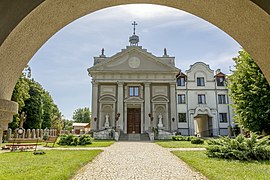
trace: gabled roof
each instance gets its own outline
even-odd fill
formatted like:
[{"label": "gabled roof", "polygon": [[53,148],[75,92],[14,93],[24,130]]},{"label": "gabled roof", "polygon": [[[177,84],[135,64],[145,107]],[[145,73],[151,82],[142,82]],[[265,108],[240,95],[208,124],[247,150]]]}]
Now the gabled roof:
[{"label": "gabled roof", "polygon": [[73,123],[72,126],[75,127],[79,127],[77,126],[81,127],[84,127],[89,125],[89,123]]},{"label": "gabled roof", "polygon": [[[142,47],[140,46],[128,46],[127,48],[116,54],[111,57],[102,58],[101,62],[100,62],[96,64],[90,68],[88,68],[88,71],[89,73],[95,71],[103,71],[103,68],[101,67],[108,66],[109,68],[109,65],[118,60],[121,58],[124,58],[122,61],[124,61],[123,62],[128,60],[128,54],[132,52],[136,52],[141,55],[147,57],[145,58],[154,61],[159,64],[165,67],[169,70],[169,69],[172,71],[179,71],[179,69],[165,62],[165,60],[160,59],[147,51],[146,49],[142,49]],[[125,57],[125,56],[127,56],[126,60]],[[175,58],[173,57],[172,57],[170,58]],[[140,69],[139,67],[138,70]],[[119,63],[121,63],[120,61]]]},{"label": "gabled roof", "polygon": [[176,78],[185,77],[187,77],[187,75],[180,71],[176,76]]},{"label": "gabled roof", "polygon": [[220,72],[213,77],[222,77],[226,76],[224,73]]}]

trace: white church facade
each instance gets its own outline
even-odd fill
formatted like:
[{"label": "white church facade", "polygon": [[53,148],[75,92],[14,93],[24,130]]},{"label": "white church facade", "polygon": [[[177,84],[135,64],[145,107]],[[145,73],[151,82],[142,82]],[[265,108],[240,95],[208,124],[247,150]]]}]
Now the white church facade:
[{"label": "white church facade", "polygon": [[[222,135],[227,135],[227,128],[232,122],[231,108],[228,106],[229,102],[227,95],[228,91],[225,85],[225,75],[220,72],[215,75],[208,65],[200,62],[196,63],[184,74],[175,65],[175,58],[168,56],[165,48],[163,57],[157,57],[147,51],[140,46],[138,46],[139,38],[135,33],[130,38],[130,46],[111,57],[106,57],[103,49],[100,57],[94,57],[94,65],[88,69],[89,76],[92,76],[92,104],[91,131],[100,132],[110,129],[118,129],[123,134],[142,134],[151,132],[155,127],[166,134],[171,134],[177,132],[183,135],[213,136]],[[104,134],[99,137],[102,138]]]}]

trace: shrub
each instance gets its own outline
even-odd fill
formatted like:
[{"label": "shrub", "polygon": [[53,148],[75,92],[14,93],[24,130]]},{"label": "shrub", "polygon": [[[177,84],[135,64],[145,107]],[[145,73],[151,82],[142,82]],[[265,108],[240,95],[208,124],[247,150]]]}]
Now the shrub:
[{"label": "shrub", "polygon": [[176,135],[178,136],[173,136],[172,139],[174,141],[191,141],[191,139],[195,138],[192,136],[188,136]]},{"label": "shrub", "polygon": [[78,138],[77,136],[71,135],[61,135],[58,144],[61,145],[75,146],[80,145],[92,144],[93,138],[89,135],[83,135]]},{"label": "shrub", "polygon": [[191,139],[191,144],[203,144],[204,142],[204,140],[196,137],[195,137]]},{"label": "shrub", "polygon": [[218,139],[212,139],[208,141],[209,146],[207,148],[207,153],[208,157],[220,158],[227,159],[231,159],[247,161],[254,160],[270,160],[270,136],[267,136],[263,138],[258,140],[256,135],[255,134],[251,134],[251,138],[246,138],[242,135],[238,135],[235,139],[231,139],[227,137],[222,137]]},{"label": "shrub", "polygon": [[47,154],[43,151],[34,151],[33,154],[36,155],[42,155]]},{"label": "shrub", "polygon": [[48,140],[48,137],[49,139],[48,133],[45,133],[43,136],[43,140],[46,140],[44,141]]},{"label": "shrub", "polygon": [[65,135],[61,135],[60,138],[59,142],[57,143],[60,145],[75,145],[75,147],[78,143],[78,138],[76,136],[72,135],[68,135],[64,134]]},{"label": "shrub", "polygon": [[81,145],[92,144],[93,138],[89,135],[82,135],[79,139],[79,143],[77,144]]}]

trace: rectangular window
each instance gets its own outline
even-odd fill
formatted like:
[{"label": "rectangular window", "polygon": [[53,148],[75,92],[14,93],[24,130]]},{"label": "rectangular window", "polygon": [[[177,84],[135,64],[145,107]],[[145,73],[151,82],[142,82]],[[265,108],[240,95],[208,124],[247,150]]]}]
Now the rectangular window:
[{"label": "rectangular window", "polygon": [[204,81],[204,77],[197,77],[197,86],[205,86]]},{"label": "rectangular window", "polygon": [[178,118],[179,122],[187,122],[186,113],[178,113]]},{"label": "rectangular window", "polygon": [[206,99],[204,94],[199,94],[198,97],[198,104],[206,104]]},{"label": "rectangular window", "polygon": [[227,113],[219,113],[219,118],[221,123],[224,123],[228,122],[227,115]]},{"label": "rectangular window", "polygon": [[139,95],[139,87],[137,86],[130,86],[129,89],[129,96],[132,97],[138,97]]},{"label": "rectangular window", "polygon": [[224,95],[218,95],[218,104],[226,104],[226,96]]},{"label": "rectangular window", "polygon": [[177,79],[177,86],[185,86],[185,77],[181,77]]},{"label": "rectangular window", "polygon": [[186,103],[185,98],[185,94],[178,94],[178,104],[185,104]]},{"label": "rectangular window", "polygon": [[197,77],[197,86],[205,86],[204,77]]},{"label": "rectangular window", "polygon": [[225,82],[224,84],[225,80],[224,82],[224,77],[218,77],[216,78],[217,82],[217,86],[224,86]]}]

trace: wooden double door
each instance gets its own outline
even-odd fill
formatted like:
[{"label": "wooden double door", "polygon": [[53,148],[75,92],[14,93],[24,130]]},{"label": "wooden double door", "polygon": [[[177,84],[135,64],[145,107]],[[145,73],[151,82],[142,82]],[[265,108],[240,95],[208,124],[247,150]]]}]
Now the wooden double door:
[{"label": "wooden double door", "polygon": [[139,108],[128,108],[127,111],[127,132],[128,134],[133,133],[141,133],[141,109]]}]

